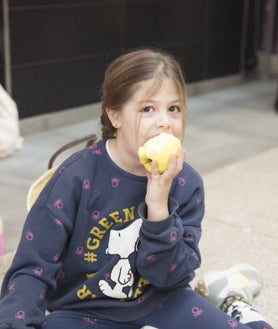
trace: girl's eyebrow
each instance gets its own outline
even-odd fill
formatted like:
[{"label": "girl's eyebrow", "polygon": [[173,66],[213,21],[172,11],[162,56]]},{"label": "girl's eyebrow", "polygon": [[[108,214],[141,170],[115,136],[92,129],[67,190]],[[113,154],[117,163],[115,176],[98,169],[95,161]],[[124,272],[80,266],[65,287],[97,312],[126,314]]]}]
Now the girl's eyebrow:
[{"label": "girl's eyebrow", "polygon": [[[161,102],[156,100],[150,99],[146,99],[148,100],[144,100],[138,101],[138,104],[151,103],[159,103]],[[170,101],[166,103],[171,104],[181,103],[181,100],[179,99],[175,99],[174,100],[170,100]]]}]

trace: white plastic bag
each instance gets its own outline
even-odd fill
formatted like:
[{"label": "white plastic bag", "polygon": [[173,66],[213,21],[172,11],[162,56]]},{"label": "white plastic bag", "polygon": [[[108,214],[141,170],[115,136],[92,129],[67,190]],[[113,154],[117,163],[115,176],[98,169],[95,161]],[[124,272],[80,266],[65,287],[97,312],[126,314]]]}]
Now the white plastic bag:
[{"label": "white plastic bag", "polygon": [[18,111],[16,103],[14,101],[0,84],[0,158],[8,156],[12,154],[17,150],[21,148],[23,139],[20,135],[19,130],[19,126]]}]

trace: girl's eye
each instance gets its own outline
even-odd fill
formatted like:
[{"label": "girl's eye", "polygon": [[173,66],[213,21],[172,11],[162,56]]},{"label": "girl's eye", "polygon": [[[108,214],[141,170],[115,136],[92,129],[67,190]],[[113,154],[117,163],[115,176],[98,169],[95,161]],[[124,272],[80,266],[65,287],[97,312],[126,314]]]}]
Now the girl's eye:
[{"label": "girl's eye", "polygon": [[170,112],[172,112],[176,113],[181,111],[179,107],[177,106],[171,106],[169,109]]},{"label": "girl's eye", "polygon": [[147,106],[143,108],[142,111],[142,112],[147,113],[149,113],[153,111],[154,110],[153,107],[149,106]]}]

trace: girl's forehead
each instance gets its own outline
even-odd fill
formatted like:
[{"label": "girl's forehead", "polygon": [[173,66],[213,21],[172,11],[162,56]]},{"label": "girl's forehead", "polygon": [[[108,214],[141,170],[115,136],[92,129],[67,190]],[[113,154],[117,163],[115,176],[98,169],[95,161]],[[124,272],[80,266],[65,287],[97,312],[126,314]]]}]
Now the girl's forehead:
[{"label": "girl's forehead", "polygon": [[159,79],[154,79],[145,80],[137,83],[134,87],[134,91],[132,99],[136,101],[141,101],[150,99],[163,90],[163,91],[167,91],[167,95],[172,95],[172,97],[177,99],[182,97],[181,96],[177,87],[175,83],[171,80],[167,78]]}]

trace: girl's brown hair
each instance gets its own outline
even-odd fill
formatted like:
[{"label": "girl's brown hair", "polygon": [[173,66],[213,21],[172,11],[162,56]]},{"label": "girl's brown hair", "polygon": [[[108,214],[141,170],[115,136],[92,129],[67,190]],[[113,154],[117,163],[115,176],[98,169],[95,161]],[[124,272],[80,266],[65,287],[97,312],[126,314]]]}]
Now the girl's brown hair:
[{"label": "girl's brown hair", "polygon": [[173,81],[176,86],[181,98],[183,109],[182,107],[183,114],[185,110],[186,93],[184,77],[179,62],[171,55],[161,50],[145,48],[131,51],[122,55],[114,60],[108,67],[106,70],[102,87],[102,112],[101,116],[102,134],[102,138],[111,138],[115,136],[116,130],[112,125],[106,113],[106,109],[111,109],[119,111],[122,109],[123,105],[131,99],[135,90],[136,84],[145,80],[154,79],[154,83],[155,88],[159,87],[159,83],[166,77]]}]

